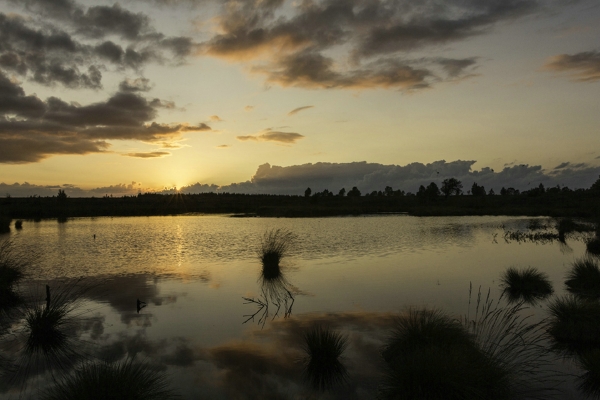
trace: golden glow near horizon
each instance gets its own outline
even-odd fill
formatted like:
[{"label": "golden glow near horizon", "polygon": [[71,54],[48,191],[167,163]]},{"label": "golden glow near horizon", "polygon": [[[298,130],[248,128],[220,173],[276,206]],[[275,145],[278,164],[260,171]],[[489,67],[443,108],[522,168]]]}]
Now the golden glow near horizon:
[{"label": "golden glow near horizon", "polygon": [[[487,167],[496,171],[483,180],[490,186],[509,184],[516,171],[497,176],[502,169],[523,165],[528,168],[513,185],[525,185],[531,181],[583,187],[600,174],[600,53],[598,46],[600,5],[594,0],[571,3],[518,1],[463,2],[450,0],[434,12],[411,1],[349,1],[334,9],[327,0],[267,2],[259,0],[118,2],[93,0],[67,2],[62,6],[41,0],[1,3],[0,12],[3,23],[0,80],[5,105],[0,105],[0,194],[29,195],[38,190],[43,195],[64,184],[74,195],[121,194],[194,185],[199,192],[222,186],[231,191],[297,193],[290,181],[338,191],[338,186],[356,184],[367,188],[382,184],[389,169],[357,168],[353,163],[363,161],[387,166],[446,161],[445,174],[484,179],[473,173]],[[407,190],[430,175],[417,172],[388,179],[397,186],[407,182]],[[38,36],[41,47],[29,42],[23,31]],[[336,173],[320,167],[316,163],[336,163]],[[452,22],[446,31],[435,26],[442,21]],[[477,161],[464,167],[458,160]],[[258,169],[267,162],[272,169]]]}]

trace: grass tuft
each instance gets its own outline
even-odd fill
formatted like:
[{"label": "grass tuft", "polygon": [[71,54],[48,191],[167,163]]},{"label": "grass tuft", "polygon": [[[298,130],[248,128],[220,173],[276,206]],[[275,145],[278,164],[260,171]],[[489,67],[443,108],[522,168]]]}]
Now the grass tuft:
[{"label": "grass tuft", "polygon": [[292,249],[296,237],[292,232],[282,229],[273,229],[266,232],[263,236],[260,246],[257,253],[263,267],[263,276],[273,279],[280,275],[279,268],[281,260],[289,255]]},{"label": "grass tuft", "polygon": [[327,328],[317,326],[312,329],[304,332],[304,349],[307,355],[304,362],[304,378],[310,384],[312,388],[321,391],[329,390],[338,385],[347,382],[347,371],[340,359],[348,344],[348,337]]},{"label": "grass tuft", "polygon": [[35,254],[29,253],[19,250],[11,240],[5,240],[0,243],[0,311],[5,311],[22,303],[22,299],[17,290],[18,283],[25,277],[27,269],[35,262],[36,258]]},{"label": "grass tuft", "polygon": [[536,268],[530,267],[521,270],[511,267],[506,270],[501,279],[501,286],[510,303],[521,301],[531,304],[535,304],[540,300],[545,299],[553,293],[553,287],[546,274],[537,270]]},{"label": "grass tuft", "polygon": [[578,377],[578,386],[579,390],[590,397],[599,398],[600,396],[600,349],[595,349],[581,355],[579,358],[580,367],[585,371],[582,375]]},{"label": "grass tuft", "polygon": [[87,364],[81,367],[73,374],[56,383],[53,387],[46,391],[42,397],[43,400],[103,400],[107,399],[116,400],[167,400],[177,398],[163,375],[146,364],[140,363],[134,363],[132,359],[112,364],[104,363]]},{"label": "grass tuft", "polygon": [[600,256],[600,236],[597,235],[597,236],[591,239],[590,239],[586,242],[586,246],[587,252],[591,254],[596,256]]},{"label": "grass tuft", "polygon": [[568,295],[556,299],[548,305],[550,316],[550,322],[548,331],[553,340],[555,349],[565,351],[568,353],[582,354],[592,348],[600,347],[600,306],[599,302],[586,300],[572,295]]},{"label": "grass tuft", "polygon": [[590,258],[583,258],[574,262],[571,269],[567,275],[565,283],[568,291],[583,298],[596,299],[600,298],[600,269],[597,262]]},{"label": "grass tuft", "polygon": [[382,353],[386,366],[386,372],[379,391],[379,399],[509,399],[509,393],[505,383],[507,374],[478,347],[474,337],[458,320],[452,319],[438,310],[409,310],[407,314],[400,317]]}]

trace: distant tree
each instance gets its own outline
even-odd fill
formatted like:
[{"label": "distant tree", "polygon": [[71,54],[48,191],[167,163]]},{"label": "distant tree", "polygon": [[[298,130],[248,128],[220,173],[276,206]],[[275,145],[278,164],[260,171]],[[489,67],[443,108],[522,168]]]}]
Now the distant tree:
[{"label": "distant tree", "polygon": [[385,195],[388,196],[392,196],[394,195],[394,191],[392,187],[390,186],[386,186],[384,190]]},{"label": "distant tree", "polygon": [[57,198],[59,202],[63,202],[66,201],[67,197],[67,195],[64,190],[60,189],[59,188]]},{"label": "distant tree", "polygon": [[422,184],[419,188],[418,193],[417,191],[417,196],[422,198],[423,199],[432,200],[436,200],[441,193],[437,185],[433,182],[432,182],[426,187],[425,188]]},{"label": "distant tree", "polygon": [[463,186],[461,182],[458,180],[454,178],[448,178],[448,179],[443,180],[441,190],[443,194],[447,197],[453,194],[458,195],[462,194],[462,190]]},{"label": "distant tree", "polygon": [[480,186],[475,182],[474,182],[471,188],[471,194],[474,196],[485,196],[486,194],[486,192],[484,186]]},{"label": "distant tree", "polygon": [[345,188],[343,188],[338,192],[338,196],[340,197],[344,197],[344,196],[346,192]]},{"label": "distant tree", "polygon": [[591,186],[588,190],[592,192],[595,192],[600,194],[600,175],[599,177]]},{"label": "distant tree", "polygon": [[309,186],[305,191],[304,194],[306,198],[307,196],[307,198],[311,196],[312,191]]},{"label": "distant tree", "polygon": [[499,194],[503,195],[518,195],[520,194],[519,190],[510,187],[506,189],[503,186]]},{"label": "distant tree", "polygon": [[361,196],[361,192],[359,190],[355,185],[347,194],[348,197],[359,197]]},{"label": "distant tree", "polygon": [[491,188],[488,193],[489,196],[494,196],[495,194],[495,193],[493,189],[494,188]]}]

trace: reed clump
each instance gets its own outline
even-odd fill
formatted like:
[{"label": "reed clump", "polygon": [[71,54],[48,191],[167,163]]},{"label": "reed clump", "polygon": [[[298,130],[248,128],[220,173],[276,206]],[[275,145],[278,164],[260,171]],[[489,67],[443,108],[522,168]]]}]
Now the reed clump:
[{"label": "reed clump", "polygon": [[549,303],[548,308],[550,315],[549,327],[548,331],[553,340],[555,349],[562,350],[572,353],[582,354],[590,349],[600,347],[600,303],[584,299],[572,295],[568,295],[556,299]]},{"label": "reed clump", "polygon": [[141,363],[134,363],[132,358],[124,361],[111,364],[107,363],[97,363],[84,365],[78,369],[71,375],[58,382],[41,396],[43,400],[144,400],[168,400],[178,398],[170,387],[164,375],[147,364]]},{"label": "reed clump", "polygon": [[398,318],[396,325],[382,353],[387,368],[379,392],[379,399],[510,399],[507,383],[508,374],[495,360],[487,356],[477,344],[474,337],[458,320],[452,319],[438,310],[410,310],[404,315]]},{"label": "reed clump", "polygon": [[512,303],[522,301],[530,304],[534,304],[549,297],[553,292],[553,287],[547,275],[533,267],[528,267],[524,269],[520,270],[514,267],[511,267],[506,270],[501,279],[501,286],[503,289],[503,293],[507,295],[508,300]]},{"label": "reed clump", "polygon": [[585,372],[578,377],[578,389],[585,394],[591,397],[598,398],[600,397],[600,349],[594,349],[579,356],[579,366]]},{"label": "reed clump", "polygon": [[347,381],[347,370],[341,361],[341,357],[348,345],[348,337],[330,329],[317,326],[304,333],[304,350],[306,354],[304,361],[304,379],[314,389],[320,391],[327,391]]},{"label": "reed clump", "polygon": [[590,257],[580,259],[574,262],[571,269],[567,275],[565,283],[568,291],[583,298],[596,299],[600,299],[600,269],[597,262]]},{"label": "reed clump", "polygon": [[281,260],[289,255],[293,247],[296,237],[292,232],[284,229],[272,229],[265,232],[263,236],[257,253],[263,267],[263,274],[267,279],[272,278],[276,278],[280,273],[279,269]]}]

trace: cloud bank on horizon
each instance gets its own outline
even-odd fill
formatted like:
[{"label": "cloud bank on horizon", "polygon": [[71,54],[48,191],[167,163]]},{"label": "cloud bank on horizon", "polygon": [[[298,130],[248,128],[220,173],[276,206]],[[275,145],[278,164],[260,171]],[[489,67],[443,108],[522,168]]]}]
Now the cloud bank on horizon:
[{"label": "cloud bank on horizon", "polygon": [[449,162],[441,160],[426,164],[416,162],[401,166],[362,162],[344,163],[321,163],[297,165],[285,167],[271,165],[267,163],[259,166],[255,174],[248,181],[219,186],[215,184],[197,183],[177,188],[167,188],[160,190],[145,188],[139,183],[121,184],[85,190],[73,185],[35,185],[27,183],[0,183],[0,192],[16,197],[39,196],[53,196],[62,188],[70,197],[83,197],[113,195],[120,196],[151,192],[167,194],[182,193],[188,194],[201,193],[227,193],[303,195],[306,188],[310,187],[313,192],[322,191],[326,189],[336,193],[342,188],[348,190],[355,186],[364,194],[381,190],[388,186],[393,188],[415,193],[420,185],[428,185],[431,181],[439,185],[444,179],[453,177],[463,182],[466,192],[474,182],[498,193],[501,187],[513,187],[520,190],[525,190],[536,187],[541,183],[546,187],[566,186],[572,189],[589,188],[600,176],[600,167],[583,163],[575,164],[564,162],[549,170],[545,170],[540,166],[531,166],[526,164],[508,165],[498,172],[486,166],[478,171],[471,168],[477,161],[469,160],[460,160]]}]

